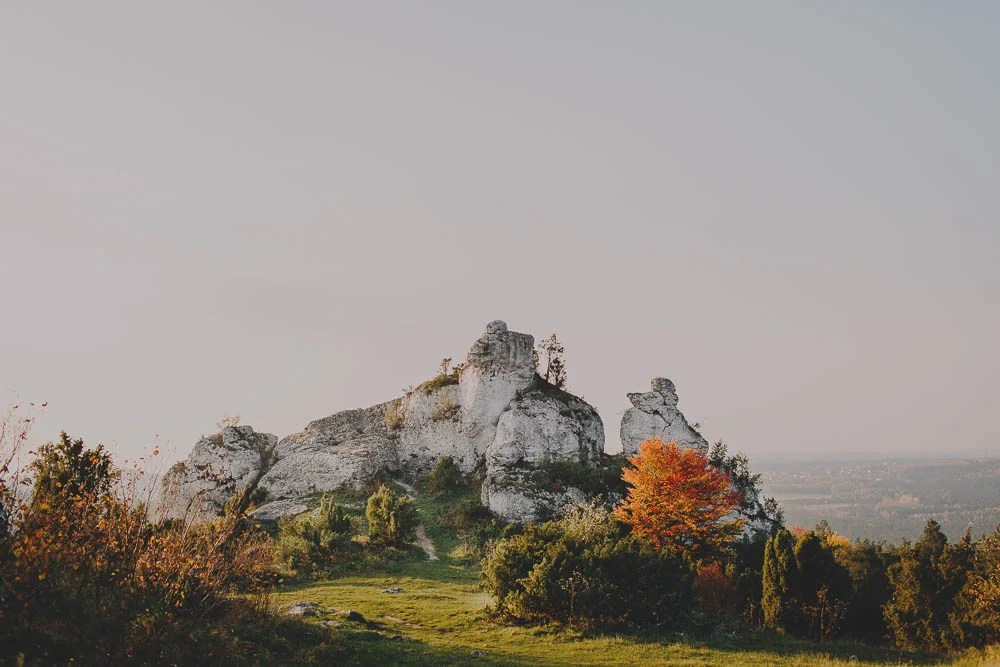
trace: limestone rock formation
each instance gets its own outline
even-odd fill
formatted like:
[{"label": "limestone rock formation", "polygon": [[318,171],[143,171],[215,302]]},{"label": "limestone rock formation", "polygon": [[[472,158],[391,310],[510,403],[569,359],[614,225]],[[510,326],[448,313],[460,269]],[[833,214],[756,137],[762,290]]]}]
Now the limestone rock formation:
[{"label": "limestone rock formation", "polygon": [[683,414],[677,409],[678,399],[674,383],[667,378],[654,378],[651,382],[651,391],[643,393],[629,393],[628,397],[634,407],[627,410],[623,416],[620,433],[624,454],[631,456],[638,452],[638,443],[649,438],[658,437],[665,441],[676,441],[682,446],[699,448],[707,453],[709,444],[700,433],[689,425]]},{"label": "limestone rock formation", "polygon": [[225,427],[220,433],[200,439],[186,460],[175,465],[168,471],[163,480],[165,505],[164,511],[166,515],[175,517],[205,514],[212,515],[221,511],[226,501],[239,489],[248,485],[255,476],[267,471],[271,465],[278,440],[275,435],[255,432],[251,426]]},{"label": "limestone rock formation", "polygon": [[523,521],[539,519],[549,516],[567,505],[586,502],[587,498],[579,489],[569,488],[554,491],[535,481],[540,468],[548,463],[564,461],[595,465],[604,450],[604,433],[603,422],[593,407],[576,397],[547,385],[542,388],[528,390],[513,401],[498,421],[495,437],[486,452],[486,478],[483,484],[482,501],[501,517]]},{"label": "limestone rock formation", "polygon": [[317,492],[365,486],[381,471],[410,478],[429,471],[441,457],[451,456],[466,474],[480,469],[484,475],[482,502],[507,520],[526,521],[545,515],[563,505],[583,499],[583,494],[573,489],[544,489],[531,473],[548,462],[572,460],[586,464],[598,460],[604,449],[603,423],[593,406],[538,379],[533,360],[534,337],[509,330],[503,321],[493,321],[471,348],[464,364],[421,385],[394,400],[363,409],[347,410],[309,423],[304,430],[273,443],[273,436],[227,428],[220,436],[199,441],[186,461],[170,474],[169,483],[182,491],[181,499],[201,498],[206,507],[220,507],[242,480],[249,480],[251,471],[265,470],[258,484],[269,500],[285,502],[258,510],[262,516],[274,516],[283,507],[300,507],[292,501]]}]

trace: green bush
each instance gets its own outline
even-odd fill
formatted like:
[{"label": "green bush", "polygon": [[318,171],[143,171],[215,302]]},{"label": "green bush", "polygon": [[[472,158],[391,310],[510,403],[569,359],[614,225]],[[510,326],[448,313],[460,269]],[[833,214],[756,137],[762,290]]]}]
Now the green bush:
[{"label": "green bush", "polygon": [[968,645],[966,619],[961,606],[962,599],[958,594],[962,591],[973,565],[976,547],[969,536],[953,544],[949,544],[937,521],[929,519],[921,537],[910,548],[907,544],[900,548],[900,560],[887,569],[893,595],[883,608],[883,616],[891,638],[896,646],[905,649],[951,650]]},{"label": "green bush", "polygon": [[478,498],[467,498],[443,511],[439,516],[439,522],[444,526],[457,531],[468,530],[478,523],[491,520],[496,517],[491,510],[482,504]]},{"label": "green bush", "polygon": [[489,544],[503,534],[506,524],[497,518],[495,514],[481,503],[478,498],[467,498],[440,513],[438,520],[441,525],[456,532],[466,556],[473,560],[481,560],[485,555]]},{"label": "green bush", "polygon": [[276,557],[284,567],[291,570],[314,569],[341,560],[353,533],[351,518],[347,514],[343,507],[334,504],[333,500],[324,495],[317,511],[309,516],[296,518],[284,517],[278,521],[279,532],[275,544]]},{"label": "green bush", "polygon": [[398,547],[414,540],[416,528],[419,522],[413,501],[405,496],[397,497],[388,486],[382,485],[368,498],[366,514],[369,526],[368,531],[371,541],[388,546]]},{"label": "green bush", "polygon": [[603,508],[592,507],[577,510],[556,521],[525,526],[523,533],[499,539],[483,561],[482,576],[485,587],[495,600],[495,611],[502,616],[525,621],[552,621],[591,624],[631,624],[669,628],[683,625],[692,603],[691,566],[682,556],[652,549],[632,535]]},{"label": "green bush", "polygon": [[574,460],[551,461],[542,463],[532,474],[532,481],[538,488],[549,488],[560,490],[569,487],[578,488],[590,497],[600,496],[612,505],[626,494],[626,486],[622,478],[622,469],[627,462],[625,454],[603,455],[601,460],[593,463]]},{"label": "green bush", "polygon": [[384,423],[388,431],[393,431],[401,429],[405,423],[405,412],[402,406],[402,402],[399,398],[391,402],[384,415]]},{"label": "green bush", "polygon": [[461,471],[451,455],[446,457],[439,459],[434,469],[428,478],[426,484],[427,489],[431,491],[444,492],[448,492],[456,490],[461,487],[463,482]]}]

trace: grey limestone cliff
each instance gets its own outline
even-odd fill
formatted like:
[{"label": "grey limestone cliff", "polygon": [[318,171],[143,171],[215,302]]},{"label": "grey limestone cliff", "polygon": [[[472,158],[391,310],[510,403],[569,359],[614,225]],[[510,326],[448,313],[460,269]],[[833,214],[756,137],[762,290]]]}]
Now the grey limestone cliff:
[{"label": "grey limestone cliff", "polygon": [[178,508],[194,505],[208,509],[218,508],[253,471],[264,469],[258,486],[270,501],[283,503],[262,508],[264,515],[280,507],[302,507],[293,501],[316,492],[365,486],[381,471],[410,478],[429,471],[440,458],[451,455],[465,473],[482,472],[482,501],[500,516],[515,521],[531,520],[584,497],[572,488],[557,491],[538,488],[529,471],[545,462],[571,460],[584,463],[597,461],[604,449],[604,424],[594,408],[582,400],[547,384],[537,377],[532,354],[534,337],[509,330],[504,322],[494,320],[470,349],[464,364],[388,402],[361,409],[343,411],[309,423],[303,431],[280,439],[241,426],[199,441],[186,461],[176,466],[167,477],[167,488],[174,489]]}]

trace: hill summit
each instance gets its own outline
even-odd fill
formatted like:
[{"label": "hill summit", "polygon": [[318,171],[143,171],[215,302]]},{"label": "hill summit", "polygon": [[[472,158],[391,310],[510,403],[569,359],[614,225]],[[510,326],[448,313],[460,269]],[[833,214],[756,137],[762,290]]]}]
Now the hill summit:
[{"label": "hill summit", "polygon": [[[304,510],[303,498],[316,492],[365,487],[381,472],[411,478],[428,473],[442,457],[451,456],[464,473],[482,477],[482,503],[505,519],[523,522],[547,516],[567,505],[585,501],[587,496],[577,487],[549,488],[537,473],[543,465],[557,463],[596,465],[604,454],[604,425],[597,411],[582,399],[548,383],[536,373],[533,335],[510,331],[505,322],[492,321],[466,354],[466,361],[389,401],[366,408],[342,411],[307,424],[304,430],[281,439],[246,426],[228,427],[218,434],[200,439],[186,460],[172,467],[164,480],[164,492],[176,494],[171,506],[175,515],[193,511],[218,511],[233,493],[256,477],[266,503],[255,512],[261,520]],[[707,448],[707,444],[677,410],[673,382],[654,378],[651,393],[628,395],[635,407],[626,413],[621,430],[627,454],[644,437],[681,435],[682,444]]]}]

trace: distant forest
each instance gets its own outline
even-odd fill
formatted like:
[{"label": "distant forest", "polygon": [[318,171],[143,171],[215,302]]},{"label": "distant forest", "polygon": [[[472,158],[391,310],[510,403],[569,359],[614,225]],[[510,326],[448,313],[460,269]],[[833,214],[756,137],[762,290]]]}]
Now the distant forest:
[{"label": "distant forest", "polygon": [[905,538],[912,541],[920,536],[928,519],[936,519],[949,539],[958,540],[970,528],[974,538],[990,533],[1000,522],[1000,458],[935,460],[901,459],[831,462],[799,462],[769,463],[761,465],[765,492],[775,497],[783,506],[787,525],[799,525],[809,529],[822,520],[826,520],[834,531],[851,539],[862,537],[893,542]]}]

